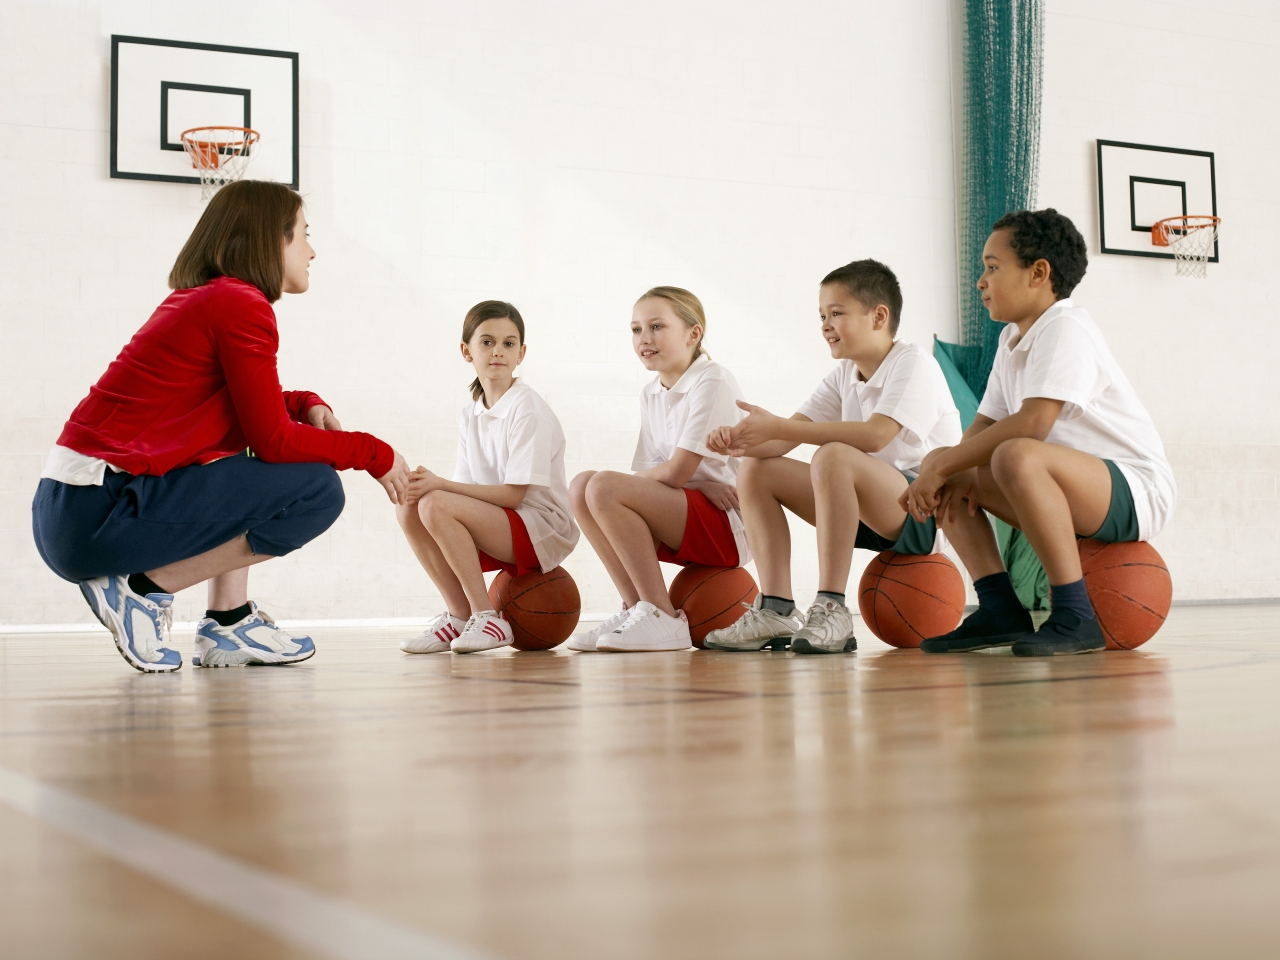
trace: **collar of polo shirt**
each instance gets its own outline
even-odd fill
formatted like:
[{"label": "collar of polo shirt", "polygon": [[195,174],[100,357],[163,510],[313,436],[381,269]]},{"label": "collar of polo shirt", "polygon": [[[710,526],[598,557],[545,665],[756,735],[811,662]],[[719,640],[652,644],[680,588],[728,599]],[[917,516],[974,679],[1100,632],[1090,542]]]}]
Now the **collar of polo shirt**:
[{"label": "collar of polo shirt", "polygon": [[1016,333],[1011,335],[1008,345],[1010,352],[1029,349],[1040,330],[1044,329],[1045,321],[1050,320],[1064,311],[1072,308],[1073,304],[1070,297],[1054,302],[1032,325],[1025,336],[1018,339]]},{"label": "collar of polo shirt", "polygon": [[669,390],[662,386],[660,377],[656,377],[647,387],[648,392],[654,394],[665,392],[669,396],[688,392],[705,368],[712,362],[707,354],[703,353],[695,359],[678,380]]},{"label": "collar of polo shirt", "polygon": [[476,416],[489,416],[495,418],[502,419],[507,416],[514,402],[513,397],[524,386],[521,378],[516,378],[511,386],[498,401],[493,408],[485,408],[483,396],[475,401],[475,407],[474,411]]}]

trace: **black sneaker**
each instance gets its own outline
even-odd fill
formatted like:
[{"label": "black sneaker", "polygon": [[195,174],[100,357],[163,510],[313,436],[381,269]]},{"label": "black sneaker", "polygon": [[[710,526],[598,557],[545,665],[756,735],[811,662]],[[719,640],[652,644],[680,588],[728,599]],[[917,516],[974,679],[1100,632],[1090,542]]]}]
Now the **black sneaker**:
[{"label": "black sneaker", "polygon": [[1081,654],[1105,649],[1105,638],[1097,619],[1084,619],[1071,610],[1063,608],[1053,610],[1037,632],[1018,639],[1013,645],[1013,653],[1018,656],[1048,656]]},{"label": "black sneaker", "polygon": [[994,615],[980,608],[962,622],[956,630],[940,636],[924,639],[919,649],[927,653],[963,652],[1010,645],[1034,631],[1034,624],[1029,613],[1021,609],[1016,614]]}]

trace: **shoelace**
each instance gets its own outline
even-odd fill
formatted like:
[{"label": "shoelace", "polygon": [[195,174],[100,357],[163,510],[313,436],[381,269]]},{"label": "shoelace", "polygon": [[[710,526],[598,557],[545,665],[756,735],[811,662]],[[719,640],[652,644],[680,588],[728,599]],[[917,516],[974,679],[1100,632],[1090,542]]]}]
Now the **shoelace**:
[{"label": "shoelace", "polygon": [[173,610],[171,605],[159,607],[160,633],[161,646],[163,646],[168,643],[173,620]]},{"label": "shoelace", "polygon": [[623,609],[612,615],[601,624],[601,634],[612,632],[617,629],[629,619],[631,613],[631,609]]},{"label": "shoelace", "polygon": [[832,611],[825,605],[814,605],[806,619],[805,626],[809,628],[820,629],[824,626]]},{"label": "shoelace", "polygon": [[649,615],[649,612],[639,610],[639,603],[634,607],[630,608],[627,618],[616,628],[612,632],[618,633],[624,631]]}]

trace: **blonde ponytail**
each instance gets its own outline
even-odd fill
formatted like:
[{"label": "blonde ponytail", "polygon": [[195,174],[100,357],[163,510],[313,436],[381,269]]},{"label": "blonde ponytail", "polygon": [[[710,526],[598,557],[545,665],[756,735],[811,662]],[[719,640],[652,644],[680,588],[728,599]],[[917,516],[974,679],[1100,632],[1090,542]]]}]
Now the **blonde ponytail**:
[{"label": "blonde ponytail", "polygon": [[706,335],[707,323],[703,306],[697,296],[685,289],[672,286],[658,286],[646,291],[636,302],[637,304],[647,299],[655,298],[664,300],[671,304],[673,310],[688,328],[699,327],[702,331],[693,359],[703,355],[710,356],[703,346]]}]

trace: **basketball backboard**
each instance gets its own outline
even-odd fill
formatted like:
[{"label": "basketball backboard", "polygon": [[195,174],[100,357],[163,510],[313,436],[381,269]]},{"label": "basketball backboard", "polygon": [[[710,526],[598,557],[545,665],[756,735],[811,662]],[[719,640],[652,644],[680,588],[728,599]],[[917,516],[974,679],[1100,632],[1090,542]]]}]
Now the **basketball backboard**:
[{"label": "basketball backboard", "polygon": [[[1217,215],[1214,156],[1211,152],[1097,140],[1101,253],[1174,259],[1168,248],[1153,245],[1151,228],[1156,221],[1178,215]],[[1219,262],[1216,241],[1209,262]]]},{"label": "basketball backboard", "polygon": [[221,125],[252,128],[262,134],[252,162],[251,177],[299,186],[298,139],[298,53],[124,36],[112,36],[110,177],[199,184],[200,180],[180,142],[181,131],[194,127]]}]

